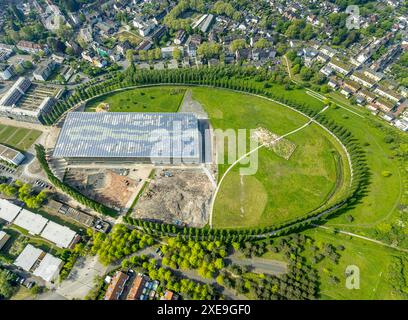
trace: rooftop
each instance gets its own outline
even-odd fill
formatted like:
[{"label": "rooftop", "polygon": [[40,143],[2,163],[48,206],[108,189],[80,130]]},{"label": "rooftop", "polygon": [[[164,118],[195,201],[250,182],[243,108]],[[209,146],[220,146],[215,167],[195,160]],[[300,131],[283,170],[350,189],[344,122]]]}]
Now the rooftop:
[{"label": "rooftop", "polygon": [[58,275],[63,262],[61,259],[55,257],[50,254],[47,253],[41,261],[36,269],[34,270],[33,274],[40,277],[46,281],[50,282],[54,280]]},{"label": "rooftop", "polygon": [[16,217],[21,210],[22,208],[4,199],[0,199],[0,218],[8,222],[12,222]]},{"label": "rooftop", "polygon": [[197,118],[192,113],[124,113],[118,112],[106,113],[70,112],[67,116],[55,147],[53,156],[57,158],[116,158],[156,158],[165,159],[178,157],[184,159],[199,158],[199,135]]},{"label": "rooftop", "polygon": [[40,236],[56,244],[58,247],[63,248],[68,248],[72,242],[76,235],[76,233],[67,227],[58,224],[52,221],[49,221],[47,225],[45,227]]},{"label": "rooftop", "polygon": [[27,210],[23,209],[17,217],[14,222],[14,224],[23,228],[29,231],[30,234],[37,235],[41,233],[48,221],[47,219],[38,214],[36,214]]},{"label": "rooftop", "polygon": [[36,248],[30,244],[28,244],[14,262],[14,266],[15,265],[19,267],[28,272],[30,271],[30,270],[41,256],[44,252],[40,249]]}]

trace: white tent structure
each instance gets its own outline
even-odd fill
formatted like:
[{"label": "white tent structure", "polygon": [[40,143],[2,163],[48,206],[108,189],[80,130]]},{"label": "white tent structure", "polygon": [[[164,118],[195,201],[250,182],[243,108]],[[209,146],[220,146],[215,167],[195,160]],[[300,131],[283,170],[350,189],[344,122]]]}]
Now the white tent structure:
[{"label": "white tent structure", "polygon": [[21,210],[22,208],[4,199],[0,199],[0,219],[4,220],[10,223],[13,222],[16,217]]},{"label": "white tent structure", "polygon": [[40,236],[56,244],[58,247],[63,248],[68,248],[74,240],[76,233],[72,230],[67,227],[58,224],[52,221],[49,221],[47,225],[45,227]]},{"label": "white tent structure", "polygon": [[47,253],[41,261],[38,266],[34,271],[33,274],[39,277],[40,277],[46,281],[51,282],[57,278],[61,269],[63,265],[63,261],[60,259],[55,257],[50,254]]},{"label": "white tent structure", "polygon": [[48,221],[49,220],[45,218],[38,214],[33,213],[27,210],[23,209],[19,215],[17,217],[14,222],[14,224],[25,229],[26,230],[30,232],[28,233],[35,235],[39,235],[44,228]]},{"label": "white tent structure", "polygon": [[34,265],[40,258],[43,254],[44,252],[40,249],[36,248],[30,244],[28,244],[17,258],[14,263],[17,267],[19,267],[28,272],[29,272]]}]

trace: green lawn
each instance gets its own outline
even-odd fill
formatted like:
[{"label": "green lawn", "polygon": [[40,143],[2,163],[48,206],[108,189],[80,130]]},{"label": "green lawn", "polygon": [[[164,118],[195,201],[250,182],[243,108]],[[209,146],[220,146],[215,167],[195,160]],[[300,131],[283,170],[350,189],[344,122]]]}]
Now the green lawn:
[{"label": "green lawn", "polygon": [[[305,235],[309,236],[315,240],[314,244],[319,248],[325,244],[329,243],[336,247],[340,245],[345,247],[344,251],[336,250],[341,256],[337,265],[327,257],[313,266],[318,269],[321,280],[321,299],[402,299],[403,297],[397,292],[392,287],[390,279],[390,267],[394,260],[405,255],[398,251],[364,240],[340,234],[333,234],[332,232],[316,228],[315,229],[306,231]],[[354,265],[358,267],[360,271],[360,289],[348,289],[346,286],[346,279],[345,270],[349,265]],[[304,254],[309,264],[313,254],[308,246]],[[335,276],[340,280],[338,284],[332,284],[329,280],[329,276]],[[407,273],[408,264],[405,263],[404,273]]]},{"label": "green lawn", "polygon": [[114,112],[177,112],[183,99],[185,91],[185,88],[179,87],[149,87],[147,88],[141,88],[110,94],[94,99],[87,104],[86,111],[94,111],[100,103],[105,103],[109,104],[109,111]]},{"label": "green lawn", "polygon": [[[314,124],[286,138],[296,144],[296,149],[289,160],[282,159],[272,151],[264,148],[259,151],[258,169],[255,175],[239,176],[239,164],[229,172],[223,182],[215,204],[213,220],[214,226],[223,228],[265,226],[286,221],[305,214],[316,209],[322,205],[333,192],[336,184],[336,167],[335,154],[343,153],[340,146],[324,131]],[[214,128],[229,129],[254,129],[258,127],[264,127],[274,133],[282,135],[303,125],[308,120],[303,116],[287,108],[263,99],[224,90],[213,90],[208,94],[208,88],[193,88],[193,98],[201,103],[208,113],[212,124]],[[228,168],[229,164],[219,165],[219,177]],[[341,183],[339,192],[343,191]],[[347,178],[342,181],[347,184]],[[340,161],[346,166],[346,162]],[[346,169],[345,175],[349,175]]]},{"label": "green lawn", "polygon": [[32,130],[24,128],[19,128],[17,127],[0,124],[0,143],[16,149],[20,151],[26,151],[38,138],[41,134],[41,132],[36,130]]}]

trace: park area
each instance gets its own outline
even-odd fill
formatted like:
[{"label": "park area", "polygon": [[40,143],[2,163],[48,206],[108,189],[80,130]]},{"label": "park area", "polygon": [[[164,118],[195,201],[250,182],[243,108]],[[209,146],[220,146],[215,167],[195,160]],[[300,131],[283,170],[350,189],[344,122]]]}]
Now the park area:
[{"label": "park area", "polygon": [[98,111],[121,112],[177,112],[180,106],[184,96],[185,88],[179,87],[150,87],[144,88],[132,89],[105,95],[92,100],[86,105],[85,110],[92,112]]},{"label": "park area", "polygon": [[[236,165],[226,176],[220,188],[215,204],[213,214],[213,226],[222,228],[261,227],[285,222],[297,218],[315,210],[329,205],[344,192],[350,180],[347,161],[342,147],[325,131],[316,124],[312,124],[285,138],[285,143],[291,151],[289,157],[283,157],[277,149],[264,147],[259,150],[258,169],[254,175],[240,175],[240,164]],[[307,123],[308,119],[302,115],[276,103],[253,96],[215,89],[208,95],[208,88],[193,88],[193,98],[201,104],[208,114],[212,125],[215,129],[255,129],[264,128],[276,136],[281,136]],[[230,165],[226,158],[223,164],[219,165],[219,178],[225,172]],[[249,151],[249,141],[247,141],[247,151]],[[249,140],[249,131],[246,138]]]},{"label": "park area", "polygon": [[0,144],[6,145],[20,151],[24,151],[28,150],[31,146],[38,138],[41,134],[41,132],[33,129],[20,128],[8,125],[0,124]]}]

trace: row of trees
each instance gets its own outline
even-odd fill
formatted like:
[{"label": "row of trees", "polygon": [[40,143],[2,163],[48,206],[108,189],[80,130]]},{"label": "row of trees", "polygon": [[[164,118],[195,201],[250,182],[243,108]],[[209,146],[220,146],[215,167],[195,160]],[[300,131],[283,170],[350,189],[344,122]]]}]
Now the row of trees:
[{"label": "row of trees", "polygon": [[46,157],[46,152],[43,146],[36,144],[35,147],[37,158],[42,168],[45,172],[49,180],[54,186],[70,196],[75,199],[75,200],[100,213],[107,215],[116,216],[116,211],[83,195],[77,190],[61,181],[54,175],[49,166]]},{"label": "row of trees", "polygon": [[1,193],[8,197],[18,197],[18,199],[22,201],[30,208],[37,209],[41,207],[47,196],[47,192],[44,190],[38,193],[36,193],[32,190],[32,186],[30,184],[24,183],[21,181],[17,180],[14,182],[9,184],[7,183],[0,184],[0,193]]}]

